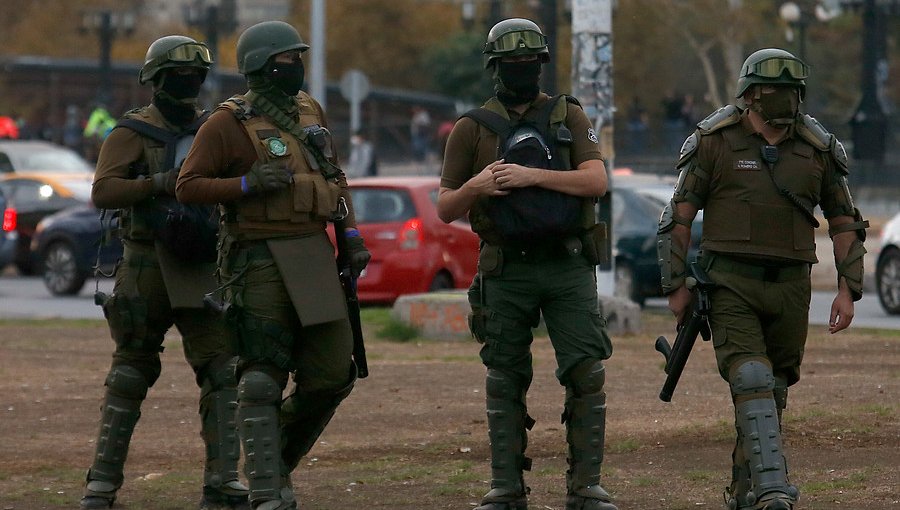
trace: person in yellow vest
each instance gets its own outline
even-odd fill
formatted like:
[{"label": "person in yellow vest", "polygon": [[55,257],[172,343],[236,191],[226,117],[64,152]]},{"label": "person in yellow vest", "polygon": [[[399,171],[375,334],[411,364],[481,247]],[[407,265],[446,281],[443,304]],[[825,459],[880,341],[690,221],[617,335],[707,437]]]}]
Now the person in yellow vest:
[{"label": "person in yellow vest", "polygon": [[127,112],[101,146],[91,197],[97,208],[119,209],[125,255],[117,268],[112,295],[98,295],[116,347],[106,384],[106,395],[102,410],[99,437],[81,505],[84,509],[107,508],[113,504],[124,479],[123,469],[131,437],[141,413],[141,404],[161,372],[160,354],[166,332],[174,325],[180,332],[185,356],[195,373],[200,392],[201,436],[205,444],[206,459],[200,508],[247,508],[248,489],[239,482],[237,467],[240,447],[235,424],[237,385],[234,371],[236,360],[223,317],[204,308],[203,295],[214,288],[216,224],[208,222],[209,211],[187,209],[177,203],[174,196],[175,180],[193,136],[209,115],[196,107],[197,97],[212,60],[208,47],[191,38],[174,34],[159,39],[150,45],[139,78],[140,84],[153,83],[152,104]]},{"label": "person in yellow vest", "polygon": [[[346,176],[340,168],[322,107],[301,89],[304,79],[303,53],[309,47],[291,25],[275,20],[252,25],[241,34],[236,47],[238,71],[246,76],[250,91],[221,103],[198,132],[177,181],[177,197],[185,203],[219,203],[222,216],[219,244],[219,274],[225,294],[225,313],[238,335],[238,424],[245,453],[245,469],[254,510],[280,510],[298,508],[290,477],[303,456],[308,453],[342,401],[351,392],[358,373],[352,358],[353,337],[332,245],[326,233],[327,222],[343,215],[344,230],[336,233],[346,238],[352,274],[358,276],[371,258],[356,227]],[[287,398],[281,399],[291,374],[295,384]]]},{"label": "person in yellow vest", "polygon": [[709,320],[720,375],[729,385],[734,408],[736,442],[733,452],[732,482],[725,493],[728,509],[789,510],[795,508],[800,493],[789,481],[781,434],[782,411],[787,407],[788,387],[798,382],[807,335],[810,298],[810,266],[816,262],[815,229],[819,225],[812,208],[821,207],[834,247],[839,289],[830,309],[829,332],[834,334],[850,326],[854,313],[854,302],[862,297],[865,230],[868,224],[854,205],[847,183],[848,161],[842,144],[812,117],[798,112],[806,91],[807,65],[789,52],[773,47],[753,52],[742,65],[736,95],[744,107],[727,105],[708,116],[684,142],[677,166],[681,172],[672,199],[661,216],[658,237],[662,289],[679,324],[683,324],[690,311],[691,293],[685,284],[691,224],[699,209],[705,210],[699,263],[716,285],[709,295],[711,309]]}]

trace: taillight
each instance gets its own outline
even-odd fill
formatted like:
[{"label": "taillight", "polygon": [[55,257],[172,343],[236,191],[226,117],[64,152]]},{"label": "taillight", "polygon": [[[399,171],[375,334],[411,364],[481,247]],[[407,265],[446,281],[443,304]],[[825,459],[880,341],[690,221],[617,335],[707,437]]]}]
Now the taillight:
[{"label": "taillight", "polygon": [[4,211],[2,223],[2,230],[6,232],[10,232],[15,230],[17,226],[17,212],[14,208],[8,207]]},{"label": "taillight", "polygon": [[400,232],[400,249],[405,250],[413,250],[419,248],[425,238],[422,231],[422,223],[420,219],[416,218],[413,218],[406,221],[403,225]]}]

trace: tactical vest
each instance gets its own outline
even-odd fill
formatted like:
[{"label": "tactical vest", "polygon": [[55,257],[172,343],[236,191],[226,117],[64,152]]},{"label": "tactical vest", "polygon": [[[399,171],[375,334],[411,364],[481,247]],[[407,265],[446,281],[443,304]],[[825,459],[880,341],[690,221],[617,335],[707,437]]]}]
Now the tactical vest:
[{"label": "tactical vest", "polygon": [[[802,207],[810,211],[820,202],[826,171],[821,153],[829,150],[829,134],[823,130],[817,135],[807,128],[816,121],[807,115],[798,121],[794,134],[777,145],[777,160],[772,169],[774,181],[761,152],[767,143],[761,136],[750,136],[742,124],[739,113],[733,122],[720,122],[708,130],[702,121],[698,132],[701,137],[717,136],[712,143],[725,145],[718,147],[719,160],[712,162],[701,161],[701,167],[714,164],[715,170],[712,178],[715,189],[706,200],[701,248],[708,251],[810,262],[816,263],[814,228]],[[785,194],[793,195],[793,200]]]},{"label": "tactical vest", "polygon": [[[549,99],[543,107],[532,115],[536,118],[523,118],[522,121],[537,121],[535,126],[542,132],[544,140],[551,152],[551,169],[563,171],[572,169],[569,144],[561,142],[568,132],[568,140],[571,141],[571,133],[565,125],[568,101],[578,105],[576,100],[570,96],[560,95]],[[511,240],[502,234],[492,219],[492,203],[490,197],[480,197],[473,204],[469,212],[469,220],[473,231],[490,244],[496,245],[526,243],[534,240],[521,239]],[[504,140],[504,133],[500,132],[499,126],[489,125],[491,117],[499,116],[513,127],[507,110],[496,97],[492,97],[479,109],[472,110],[463,115],[473,119],[485,129],[498,135],[497,157],[499,158]],[[580,225],[572,225],[572,233],[576,234],[593,226],[595,222],[594,199],[590,197],[580,198],[581,206]],[[485,116],[478,110],[484,110],[496,115]],[[548,118],[550,122],[541,122],[540,117]],[[549,124],[543,126],[537,124]]]},{"label": "tactical vest", "polygon": [[[150,105],[128,111],[117,124],[115,128],[124,127],[130,129],[141,135],[143,146],[141,158],[129,165],[129,178],[141,176],[149,178],[156,173],[165,172],[180,165],[181,161],[176,161],[176,156],[184,157],[196,132],[208,117],[208,113],[203,113],[190,125],[180,131],[174,126],[167,122],[160,111],[155,106]],[[126,238],[146,242],[153,241],[160,221],[164,221],[165,217],[159,218],[161,210],[157,202],[166,201],[168,197],[154,197],[121,212],[121,227]]]},{"label": "tactical vest", "polygon": [[[292,173],[293,181],[291,185],[283,189],[246,196],[225,207],[225,226],[228,232],[240,238],[259,237],[274,230],[284,232],[293,225],[319,223],[324,230],[326,221],[330,219],[338,207],[341,189],[337,183],[325,179],[321,171],[315,168],[314,157],[291,133],[281,130],[268,118],[257,113],[250,102],[242,95],[237,95],[220,104],[218,108],[228,109],[242,125],[255,148],[259,162],[283,165]],[[302,91],[298,97],[300,126],[316,125],[322,122],[308,95]]]}]

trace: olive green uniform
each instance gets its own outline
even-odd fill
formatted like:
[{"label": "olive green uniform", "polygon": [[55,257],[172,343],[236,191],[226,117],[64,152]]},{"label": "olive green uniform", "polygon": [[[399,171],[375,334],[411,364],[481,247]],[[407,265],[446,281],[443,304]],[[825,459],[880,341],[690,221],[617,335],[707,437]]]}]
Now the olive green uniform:
[{"label": "olive green uniform", "polygon": [[[816,263],[813,207],[819,205],[826,219],[844,215],[860,219],[846,185],[846,155],[838,141],[807,114],[799,116],[774,148],[753,128],[746,111],[728,105],[709,116],[685,142],[678,165],[681,171],[672,203],[687,202],[704,211],[700,262],[717,286],[710,294],[711,308],[709,318],[719,373],[730,385],[735,408],[737,440],[733,456],[733,482],[725,495],[730,509],[790,508],[798,497],[797,489],[789,484],[780,433],[781,411],[786,407],[788,387],[799,380],[808,327],[811,264]],[[768,153],[778,157],[766,159],[764,147],[769,146]]]},{"label": "olive green uniform", "polygon": [[[486,389],[489,430],[492,452],[492,489],[483,500],[483,508],[524,508],[526,491],[521,472],[530,468],[530,460],[524,455],[527,442],[526,432],[534,423],[527,414],[526,394],[532,380],[532,354],[533,329],[543,316],[556,356],[558,381],[566,387],[566,402],[563,420],[567,427],[570,468],[568,475],[569,495],[609,498],[599,485],[599,473],[602,460],[605,417],[604,369],[601,361],[611,357],[612,346],[605,329],[606,321],[599,311],[594,264],[583,255],[583,239],[579,236],[540,243],[502,243],[484,214],[488,198],[480,196],[470,210],[469,219],[482,240],[478,266],[479,272],[469,291],[469,300],[472,306],[471,328],[475,337],[482,343],[481,358],[487,369]],[[498,157],[498,135],[465,116],[457,122],[448,139],[440,186],[456,190]],[[565,106],[564,122],[573,135],[569,156],[571,169],[588,160],[602,159],[589,120],[579,106],[562,101]],[[521,116],[512,110],[501,111],[514,123],[521,118],[532,119],[550,98],[541,92]]]},{"label": "olive green uniform", "polygon": [[[218,107],[199,131],[179,176],[177,192],[181,202],[220,203],[223,219],[219,249],[219,275],[225,285],[226,315],[238,331],[239,419],[247,462],[245,469],[250,484],[252,504],[281,501],[284,508],[294,508],[289,474],[313,445],[341,402],[350,392],[356,376],[351,357],[353,341],[345,303],[339,285],[333,247],[325,233],[326,223],[342,198],[349,206],[348,226],[355,226],[344,174],[329,181],[313,165],[311,155],[291,133],[278,128],[267,115],[261,115],[246,96],[236,96]],[[279,190],[249,195],[242,193],[241,178],[256,162],[282,164],[292,176],[292,184]],[[320,104],[302,91],[296,100],[296,121],[300,126],[327,125]],[[282,391],[286,386],[291,373],[296,386],[282,403]]]},{"label": "olive green uniform", "polygon": [[[111,502],[122,483],[124,463],[132,433],[140,415],[140,404],[161,373],[160,353],[166,332],[175,324],[182,337],[182,347],[200,388],[201,435],[206,444],[205,488],[229,493],[238,479],[237,466],[239,447],[234,420],[236,401],[235,357],[229,346],[230,332],[221,317],[203,308],[202,295],[214,287],[214,264],[179,260],[157,242],[155,233],[149,226],[150,215],[162,214],[154,202],[175,197],[154,196],[151,175],[169,170],[164,164],[165,145],[126,127],[117,127],[108,136],[101,149],[92,190],[92,200],[99,209],[121,209],[121,228],[123,232],[124,256],[117,267],[113,292],[101,303],[116,347],[106,384],[107,388],[95,458],[88,474],[87,496],[105,498]],[[129,112],[125,117],[142,121],[173,134],[187,134],[166,121],[154,105]]]}]

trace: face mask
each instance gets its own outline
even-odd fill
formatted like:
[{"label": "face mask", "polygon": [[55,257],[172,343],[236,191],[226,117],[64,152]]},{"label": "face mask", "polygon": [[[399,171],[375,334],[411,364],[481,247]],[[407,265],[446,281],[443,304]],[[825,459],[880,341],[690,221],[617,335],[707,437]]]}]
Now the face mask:
[{"label": "face mask", "polygon": [[296,96],[301,89],[304,82],[305,69],[302,61],[298,60],[290,63],[278,62],[272,62],[266,73],[266,78],[270,81],[273,86],[289,96]]},{"label": "face mask", "polygon": [[203,79],[199,73],[193,72],[186,74],[181,74],[173,72],[166,73],[161,89],[177,100],[194,99],[198,97],[203,81]]},{"label": "face mask", "polygon": [[[537,60],[518,62],[499,62],[497,77],[501,86],[498,91],[498,97],[503,101],[506,95],[509,102],[516,101],[511,104],[521,104],[532,101],[538,94],[540,90],[539,82],[541,70],[541,62]],[[502,91],[503,87],[508,91]]]},{"label": "face mask", "polygon": [[792,124],[798,113],[799,109],[799,97],[796,89],[788,87],[777,87],[772,93],[759,93],[757,98],[753,101],[753,110],[760,114],[764,118],[768,124],[778,127],[782,127]]}]

